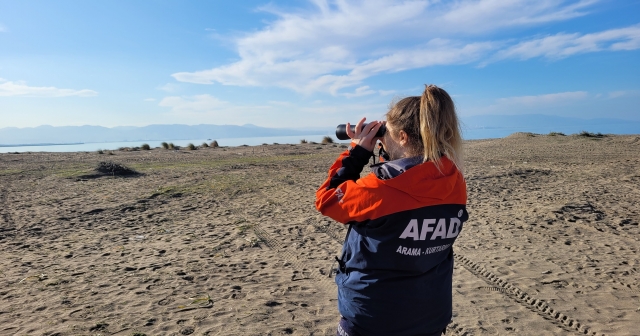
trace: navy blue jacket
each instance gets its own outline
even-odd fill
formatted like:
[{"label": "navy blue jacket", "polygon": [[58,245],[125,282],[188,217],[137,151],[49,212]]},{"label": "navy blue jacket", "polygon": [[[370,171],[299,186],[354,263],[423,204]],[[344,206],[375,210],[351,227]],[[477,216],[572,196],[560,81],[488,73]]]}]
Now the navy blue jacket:
[{"label": "navy blue jacket", "polygon": [[317,192],[316,206],[319,211],[341,223],[352,225],[343,249],[340,271],[337,275],[339,310],[343,317],[353,324],[357,332],[363,335],[417,335],[434,333],[444,329],[452,318],[452,304],[453,244],[468,216],[466,209],[466,186],[463,176],[449,159],[443,156],[440,170],[431,162],[422,162],[422,158],[411,158],[385,162],[372,166],[373,173],[362,178],[358,177],[372,154],[358,145],[342,154],[330,169],[328,178]]}]

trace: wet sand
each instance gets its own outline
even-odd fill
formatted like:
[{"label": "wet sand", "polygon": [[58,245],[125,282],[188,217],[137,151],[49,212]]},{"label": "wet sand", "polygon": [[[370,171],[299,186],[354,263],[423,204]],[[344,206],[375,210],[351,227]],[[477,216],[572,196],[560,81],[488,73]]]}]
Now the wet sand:
[{"label": "wet sand", "polygon": [[[315,191],[325,178],[328,167],[342,150],[341,145],[300,144],[188,150],[113,151],[113,155],[91,153],[29,153],[0,155],[0,335],[334,335],[338,317],[335,286],[331,274],[333,256],[339,254],[346,228],[318,214],[314,207]],[[465,142],[470,218],[454,246],[456,262],[454,278],[454,318],[447,335],[631,335],[640,331],[640,281],[638,253],[640,246],[640,136],[610,136],[602,138],[516,134],[503,139]],[[142,173],[127,177],[95,175],[94,169],[100,161],[113,161]]]}]

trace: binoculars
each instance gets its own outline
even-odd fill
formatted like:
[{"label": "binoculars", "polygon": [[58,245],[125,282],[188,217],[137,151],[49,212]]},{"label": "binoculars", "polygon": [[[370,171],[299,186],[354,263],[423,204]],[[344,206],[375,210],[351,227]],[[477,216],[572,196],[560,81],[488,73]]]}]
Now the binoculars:
[{"label": "binoculars", "polygon": [[[336,131],[336,137],[340,140],[346,140],[350,139],[346,131],[346,124],[341,124],[337,126]],[[386,126],[382,125],[378,130],[375,136],[376,137],[383,137],[386,132]],[[350,130],[354,133],[355,133],[356,125],[351,124],[350,126]],[[366,122],[364,125],[363,123],[361,130],[368,124]]]}]

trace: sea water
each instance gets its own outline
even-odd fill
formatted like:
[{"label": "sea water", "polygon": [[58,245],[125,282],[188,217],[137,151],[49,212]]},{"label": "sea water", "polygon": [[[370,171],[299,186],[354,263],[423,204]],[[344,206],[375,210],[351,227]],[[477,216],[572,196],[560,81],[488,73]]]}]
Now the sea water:
[{"label": "sea water", "polygon": [[[302,139],[311,142],[321,142],[324,136],[329,136],[336,140],[335,133],[329,132],[323,135],[306,135],[284,136],[207,139],[196,139],[162,140],[92,143],[69,144],[35,145],[6,146],[0,145],[0,153],[19,152],[88,152],[100,150],[115,150],[122,147],[139,147],[146,142],[151,148],[160,147],[162,142],[172,143],[177,146],[184,147],[191,143],[198,146],[205,142],[209,144],[215,139],[220,146],[239,146],[243,145],[254,146],[265,144],[299,144]],[[541,134],[547,134],[551,132],[561,132],[567,135],[584,131],[607,134],[640,134],[637,124],[630,125],[616,124],[614,125],[602,125],[585,127],[574,125],[567,125],[551,128],[546,127],[536,128],[527,127],[511,128],[476,128],[462,127],[463,137],[466,140],[501,138],[517,132],[529,132]],[[348,141],[336,141],[339,143],[348,143]]]}]

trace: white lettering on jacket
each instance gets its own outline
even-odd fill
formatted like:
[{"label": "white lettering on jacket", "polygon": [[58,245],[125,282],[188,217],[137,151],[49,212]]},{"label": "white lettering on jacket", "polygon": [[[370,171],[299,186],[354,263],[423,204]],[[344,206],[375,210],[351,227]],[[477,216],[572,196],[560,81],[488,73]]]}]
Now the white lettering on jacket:
[{"label": "white lettering on jacket", "polygon": [[[411,219],[410,221],[399,238],[402,239],[413,238],[413,240],[427,240],[427,236],[431,240],[457,237],[460,231],[461,222],[459,218],[454,217],[449,219],[448,224],[445,218],[437,219],[423,219],[422,224],[422,230],[419,229],[418,219]],[[437,225],[433,225],[437,223]]]},{"label": "white lettering on jacket", "polygon": [[339,188],[336,188],[335,194],[339,201],[339,203],[343,203],[344,192]]}]

